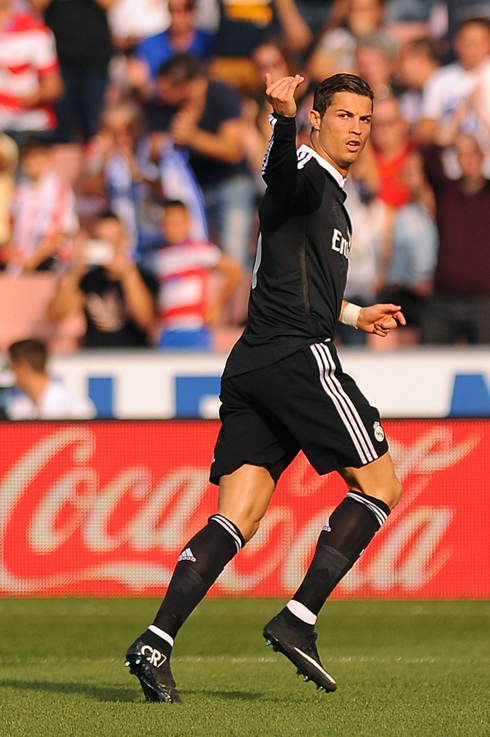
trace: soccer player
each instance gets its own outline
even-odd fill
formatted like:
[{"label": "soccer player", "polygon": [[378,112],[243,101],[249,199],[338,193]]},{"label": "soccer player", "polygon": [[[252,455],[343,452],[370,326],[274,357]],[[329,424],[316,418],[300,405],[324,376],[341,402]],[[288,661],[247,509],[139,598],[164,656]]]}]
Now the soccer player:
[{"label": "soccer player", "polygon": [[362,553],[401,497],[401,485],[396,477],[377,410],[369,404],[352,379],[343,372],[332,342],[337,320],[382,337],[405,320],[399,305],[379,304],[363,308],[343,300],[351,238],[351,225],[344,203],[343,185],[349,169],[368,141],[374,96],[366,82],[353,74],[338,74],[324,80],[317,88],[310,113],[311,141],[295,151],[295,91],[304,79],[299,75],[274,81],[266,74],[266,95],[273,109],[271,120],[273,133],[263,166],[267,190],[260,207],[260,234],[254,268],[247,327],[230,355],[221,381],[221,426],[212,465],[211,481],[219,485],[218,511],[183,548],[164,600],[153,623],[127,650],[127,665],[140,682],[148,701],[180,701],[170,669],[171,652],[177,632],[228,563],[257,531],[280,476],[301,449],[320,475],[336,470],[347,481],[348,493],[323,526],[312,562],[302,583],[286,607],[264,627],[264,638],[278,651],[284,654],[304,677],[326,691],[335,691],[336,683],[323,667],[316,646],[315,621],[326,599]]}]

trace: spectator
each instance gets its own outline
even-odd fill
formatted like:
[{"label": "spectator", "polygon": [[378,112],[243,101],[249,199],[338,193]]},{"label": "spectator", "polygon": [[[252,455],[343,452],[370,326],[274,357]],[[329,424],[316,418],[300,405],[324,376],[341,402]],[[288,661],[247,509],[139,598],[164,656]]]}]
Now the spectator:
[{"label": "spectator", "polygon": [[413,149],[413,145],[408,137],[408,125],[401,115],[399,104],[395,97],[390,96],[385,99],[378,100],[375,106],[372,123],[372,141],[381,178],[381,188],[377,195],[388,205],[395,208],[401,207],[410,201],[410,190],[401,178],[401,172],[405,166],[408,157]]},{"label": "spectator", "polygon": [[48,318],[53,322],[57,322],[73,312],[83,310],[86,318],[86,331],[83,343],[85,348],[131,348],[149,346],[152,341],[152,334],[155,323],[155,306],[158,293],[158,284],[153,276],[134,264],[129,256],[129,238],[120,220],[110,211],[99,216],[94,227],[94,241],[85,241],[79,249],[74,267],[60,278],[55,294],[48,308]]},{"label": "spectator", "polygon": [[[353,230],[352,246],[349,256],[349,269],[346,288],[344,295],[345,299],[365,307],[373,303],[381,282],[384,277],[386,258],[391,249],[392,210],[381,199],[374,197],[361,180],[355,177],[354,170],[351,177],[347,179],[345,186],[347,197],[346,205],[352,222]],[[338,323],[337,333],[343,345],[361,347],[367,344],[367,336],[363,331],[349,330],[349,326]]]},{"label": "spectator", "polygon": [[490,230],[490,183],[482,174],[483,153],[475,136],[462,134],[456,139],[456,151],[462,175],[456,182],[448,178],[443,171],[440,148],[433,147],[427,151],[425,159],[427,177],[434,190],[436,202],[436,219],[439,236],[439,248],[434,283],[434,296],[430,300],[422,328],[422,343],[451,344],[464,338],[471,344],[490,344],[490,260],[488,256],[488,241]]},{"label": "spectator", "polygon": [[212,237],[229,256],[241,264],[249,265],[251,232],[255,204],[254,199],[255,193],[253,181],[245,157],[244,135],[245,129],[238,93],[229,86],[209,79],[203,71],[198,61],[189,55],[178,55],[166,63],[160,70],[157,81],[157,99],[147,104],[147,111],[150,131],[169,133],[175,145],[185,147],[189,152],[189,162],[203,193],[207,217]]},{"label": "spectator", "polygon": [[474,134],[478,136],[482,144],[487,144],[489,137],[488,124],[484,120],[490,120],[490,29],[489,22],[484,19],[475,18],[462,21],[455,36],[454,45],[457,61],[441,68],[430,77],[424,90],[423,117],[419,126],[418,137],[425,142],[435,142],[442,146],[448,145],[454,138],[454,131]]},{"label": "spectator", "polygon": [[342,4],[345,9],[345,16],[337,19],[342,22],[338,27],[328,30],[319,40],[311,56],[308,66],[309,72],[315,81],[320,81],[329,76],[336,73],[356,72],[356,61],[355,57],[358,41],[362,37],[372,33],[381,27],[384,9],[382,0],[348,0]]},{"label": "spectator", "polygon": [[408,122],[412,131],[416,134],[418,124],[422,117],[423,90],[441,64],[441,54],[437,44],[432,39],[425,37],[409,41],[402,46],[399,60],[398,73],[398,80],[404,90],[398,98],[403,118]]},{"label": "spectator", "polygon": [[8,351],[10,366],[15,378],[15,385],[23,394],[13,396],[7,406],[7,417],[12,420],[66,420],[73,419],[82,420],[93,419],[96,415],[96,410],[92,401],[87,397],[76,395],[51,378],[48,373],[46,367],[48,356],[45,344],[35,339],[26,339],[10,344]]},{"label": "spectator", "polygon": [[146,260],[161,244],[161,228],[160,230],[162,192],[158,168],[151,160],[151,153],[148,139],[145,135],[145,121],[140,106],[131,102],[122,102],[107,107],[103,114],[101,130],[89,147],[87,158],[84,188],[86,194],[105,197],[111,210],[120,218],[131,239],[132,257],[136,260]]},{"label": "spectator", "polygon": [[246,94],[255,94],[263,89],[263,79],[257,74],[254,64],[250,58],[251,50],[272,34],[276,33],[281,36],[287,49],[294,54],[308,51],[313,39],[310,29],[299,13],[296,3],[292,0],[266,0],[256,3],[249,3],[242,0],[219,0],[220,20],[213,48],[213,58],[210,70],[212,78],[228,83]]},{"label": "spectator", "polygon": [[57,139],[58,143],[69,143],[79,140],[80,135],[85,142],[92,138],[98,131],[105,91],[108,83],[108,67],[113,52],[110,32],[106,13],[116,0],[29,0],[36,11],[43,14],[46,23],[55,36],[65,91],[56,108],[58,120]]},{"label": "spectator", "polygon": [[[401,178],[411,192],[411,201],[396,212],[392,237],[392,253],[387,288],[377,297],[382,301],[387,300],[402,304],[408,328],[420,329],[425,306],[428,298],[432,295],[433,279],[437,255],[438,237],[434,218],[435,212],[434,195],[424,175],[422,156],[414,150],[407,158]],[[402,325],[402,333],[407,329]]]},{"label": "spectator", "polygon": [[0,129],[10,135],[19,142],[26,132],[43,132],[48,135],[55,128],[56,120],[52,106],[62,93],[62,85],[53,36],[47,27],[31,13],[15,12],[13,0],[0,0]]},{"label": "spectator", "polygon": [[383,100],[394,93],[393,83],[398,53],[398,43],[384,32],[378,31],[360,38],[357,45],[356,54],[357,73],[370,84],[375,96],[375,106],[378,100]]},{"label": "spectator", "polygon": [[155,80],[162,65],[176,54],[187,53],[204,60],[210,56],[212,45],[212,35],[206,31],[201,30],[196,27],[196,0],[169,0],[168,9],[170,16],[170,25],[166,31],[145,39],[136,49],[135,57],[143,63],[146,81]]},{"label": "spectator", "polygon": [[[182,202],[174,200],[166,203],[164,210],[163,228],[166,245],[157,253],[157,271],[161,286],[160,309],[160,322],[163,329],[160,340],[160,346],[166,348],[192,347],[211,348],[211,336],[210,329],[220,324],[224,306],[242,279],[242,269],[211,242],[196,242],[189,238],[190,219],[188,211]],[[211,294],[207,277],[212,270],[223,276],[221,282],[216,288],[216,293]]]},{"label": "spectator", "polygon": [[43,271],[56,269],[60,263],[70,259],[70,240],[78,230],[79,225],[75,207],[75,196],[70,186],[60,178],[54,169],[52,144],[43,137],[33,135],[25,139],[21,149],[21,167],[24,177],[16,187],[12,208],[12,229],[11,240],[7,247],[8,268],[17,272]]}]

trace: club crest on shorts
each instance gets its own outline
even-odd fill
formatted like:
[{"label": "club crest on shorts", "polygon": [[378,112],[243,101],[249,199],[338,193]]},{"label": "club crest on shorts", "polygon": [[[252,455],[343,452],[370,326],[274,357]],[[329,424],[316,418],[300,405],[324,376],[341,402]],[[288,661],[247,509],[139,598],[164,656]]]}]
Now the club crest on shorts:
[{"label": "club crest on shorts", "polygon": [[380,422],[376,421],[373,425],[375,439],[379,442],[382,442],[385,438],[385,434]]}]

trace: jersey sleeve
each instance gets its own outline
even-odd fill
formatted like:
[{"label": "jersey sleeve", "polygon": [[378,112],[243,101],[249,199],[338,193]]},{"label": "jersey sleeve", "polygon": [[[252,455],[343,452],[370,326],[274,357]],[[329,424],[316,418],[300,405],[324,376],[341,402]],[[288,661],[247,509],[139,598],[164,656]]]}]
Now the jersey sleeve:
[{"label": "jersey sleeve", "polygon": [[287,203],[293,200],[296,194],[298,178],[298,170],[296,148],[296,125],[295,118],[286,117],[274,114],[269,117],[272,128],[272,135],[264,158],[262,174],[270,195],[279,203]]}]

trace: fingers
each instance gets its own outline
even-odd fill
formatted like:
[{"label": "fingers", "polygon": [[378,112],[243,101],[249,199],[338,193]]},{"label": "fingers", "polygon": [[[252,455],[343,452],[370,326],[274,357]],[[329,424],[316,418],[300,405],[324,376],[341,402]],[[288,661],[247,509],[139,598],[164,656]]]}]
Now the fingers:
[{"label": "fingers", "polygon": [[377,304],[376,306],[380,311],[381,312],[389,314],[393,314],[393,315],[401,310],[401,306],[400,305],[388,304]]},{"label": "fingers", "polygon": [[285,77],[273,82],[271,76],[268,72],[265,79],[266,87],[266,95],[278,99],[289,99],[294,93],[297,87],[304,81],[304,77],[298,74],[293,77]]},{"label": "fingers", "polygon": [[[382,314],[379,319],[383,320],[384,317],[390,317],[397,321],[402,325],[406,325],[406,320],[401,310],[401,306],[392,304],[378,304],[376,306]],[[394,323],[392,327],[397,327],[396,323]]]}]

